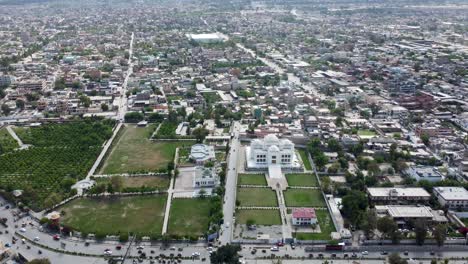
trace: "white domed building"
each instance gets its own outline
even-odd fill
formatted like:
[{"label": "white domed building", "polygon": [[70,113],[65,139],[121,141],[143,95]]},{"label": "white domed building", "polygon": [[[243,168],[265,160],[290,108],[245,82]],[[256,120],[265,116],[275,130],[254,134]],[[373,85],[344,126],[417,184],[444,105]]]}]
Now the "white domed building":
[{"label": "white domed building", "polygon": [[272,134],[268,134],[264,139],[256,139],[251,142],[250,146],[246,147],[246,165],[247,169],[268,169],[272,165],[278,166],[284,169],[300,169],[301,165],[295,153],[294,143],[287,139],[278,139],[278,137]]}]

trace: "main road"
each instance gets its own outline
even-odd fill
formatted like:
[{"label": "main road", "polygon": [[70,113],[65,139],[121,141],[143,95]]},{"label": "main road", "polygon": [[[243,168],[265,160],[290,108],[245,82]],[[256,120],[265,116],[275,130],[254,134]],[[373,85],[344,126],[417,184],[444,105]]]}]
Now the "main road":
[{"label": "main road", "polygon": [[228,155],[228,162],[226,174],[225,195],[224,199],[223,208],[224,223],[221,229],[221,234],[219,238],[220,243],[223,245],[230,243],[232,239],[233,229],[234,226],[233,219],[235,207],[236,196],[237,176],[238,158],[240,149],[239,134],[240,128],[241,126],[239,122],[234,122],[232,129],[232,137],[230,145],[230,151]]},{"label": "main road", "polygon": [[133,63],[132,61],[133,53],[134,33],[132,32],[129,50],[128,67],[127,73],[126,75],[120,91],[120,102],[117,115],[117,119],[121,122],[125,121],[124,120],[125,115],[127,111],[127,99],[126,92],[127,94],[128,81],[130,77],[133,72]]}]

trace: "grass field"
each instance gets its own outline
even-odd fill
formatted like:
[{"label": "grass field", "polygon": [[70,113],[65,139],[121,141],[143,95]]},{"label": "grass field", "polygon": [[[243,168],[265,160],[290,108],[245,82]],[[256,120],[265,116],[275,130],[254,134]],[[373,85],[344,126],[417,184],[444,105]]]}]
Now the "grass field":
[{"label": "grass field", "polygon": [[238,185],[257,185],[266,186],[267,184],[267,182],[264,174],[262,173],[260,174],[239,174],[238,177]]},{"label": "grass field", "polygon": [[131,197],[109,198],[88,198],[78,199],[71,202],[58,209],[65,212],[62,218],[62,223],[80,231],[88,233],[94,233],[96,232],[108,234],[117,234],[120,232],[132,232],[142,234],[161,234],[164,216],[164,211],[167,198],[164,196],[135,196]]},{"label": "grass field", "polygon": [[312,170],[312,167],[308,158],[307,152],[305,150],[302,149],[298,150],[298,151],[304,164],[304,166],[306,170]]},{"label": "grass field", "polygon": [[200,236],[204,234],[208,230],[210,205],[211,202],[210,199],[173,199],[172,201],[169,219],[168,228],[168,233],[171,234],[181,236]]},{"label": "grass field", "polygon": [[6,128],[2,128],[1,130],[0,128],[0,154],[9,152],[13,150],[18,147],[18,144],[8,132]]},{"label": "grass field", "polygon": [[289,189],[283,193],[284,195],[286,206],[291,207],[325,207],[326,205],[320,190],[308,189]]},{"label": "grass field", "polygon": [[149,140],[150,132],[154,130],[150,126],[145,128],[137,127],[133,125],[127,125],[118,140],[113,147],[109,155],[99,173],[102,174],[114,174],[139,171],[155,171],[166,168],[168,162],[172,160],[174,156],[175,150],[178,146],[187,145],[188,147],[192,143],[182,142],[154,142]]},{"label": "grass field", "polygon": [[255,220],[254,221],[257,226],[258,225],[264,225],[268,226],[273,225],[280,225],[282,224],[280,216],[280,212],[277,210],[251,210],[245,209],[247,210],[238,210],[236,213],[236,219],[237,223],[242,224],[246,224],[249,219]]},{"label": "grass field", "polygon": [[[144,186],[151,188],[163,189],[167,189],[169,187],[170,179],[169,177],[163,176],[133,176],[131,177],[122,177],[123,181],[123,188],[136,188]],[[106,177],[105,178],[101,177],[95,179],[98,183],[101,182],[109,183],[110,182],[110,178]]]},{"label": "grass field", "polygon": [[312,174],[302,174],[298,173],[300,174],[286,174],[286,178],[289,186],[298,186],[313,187],[318,186],[318,182],[316,177]]},{"label": "grass field", "polygon": [[270,207],[274,207],[278,206],[277,198],[275,192],[268,188],[238,188],[237,193],[237,200],[240,202],[240,206],[249,206]]},{"label": "grass field", "polygon": [[316,214],[318,219],[318,223],[321,229],[321,233],[295,233],[293,234],[296,239],[301,240],[330,240],[331,238],[331,232],[335,232],[336,230],[330,216],[328,212],[328,210],[316,210]]},{"label": "grass field", "polygon": [[357,134],[360,136],[374,136],[377,134],[373,131],[369,130],[358,130]]}]

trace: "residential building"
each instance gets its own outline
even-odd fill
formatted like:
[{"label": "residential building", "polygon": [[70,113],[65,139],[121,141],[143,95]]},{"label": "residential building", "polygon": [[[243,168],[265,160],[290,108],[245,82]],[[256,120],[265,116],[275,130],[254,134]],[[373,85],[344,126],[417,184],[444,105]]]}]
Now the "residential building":
[{"label": "residential building", "polygon": [[314,208],[294,208],[292,212],[292,224],[296,226],[305,226],[315,224],[317,223],[317,219],[316,215],[315,210]]},{"label": "residential building", "polygon": [[444,179],[444,176],[440,173],[436,167],[430,166],[424,166],[418,165],[420,166],[412,166],[405,170],[404,173],[409,177],[416,180],[417,181],[425,180],[431,182],[435,182],[440,181]]},{"label": "residential building", "polygon": [[215,155],[214,148],[215,147],[203,144],[196,144],[191,147],[191,151],[189,157],[194,162],[199,165],[202,165],[207,162],[215,159]]}]

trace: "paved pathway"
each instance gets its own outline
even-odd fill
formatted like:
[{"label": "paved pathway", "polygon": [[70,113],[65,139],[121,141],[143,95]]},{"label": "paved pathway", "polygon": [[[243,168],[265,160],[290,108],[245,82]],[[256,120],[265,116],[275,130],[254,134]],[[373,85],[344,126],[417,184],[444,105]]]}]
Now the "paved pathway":
[{"label": "paved pathway", "polygon": [[6,128],[10,135],[16,140],[18,144],[20,149],[24,149],[29,147],[31,145],[27,145],[22,142],[22,141],[17,135],[10,125],[9,125],[7,126],[6,127]]},{"label": "paved pathway", "polygon": [[124,123],[118,123],[118,124],[114,130],[112,137],[106,142],[103,149],[98,157],[90,170],[87,175],[86,180],[90,180],[90,177],[94,175],[95,172],[108,150],[112,144],[113,140],[114,140],[123,124]]},{"label": "paved pathway", "polygon": [[[168,223],[170,212],[171,205],[174,192],[174,187],[175,175],[172,175],[171,177],[169,189],[167,190],[168,194],[168,196],[165,211],[164,220],[163,224],[162,233],[163,235],[167,233]],[[179,148],[176,148],[176,152],[174,158],[175,169],[176,167],[177,169],[177,164],[179,152]]]}]

